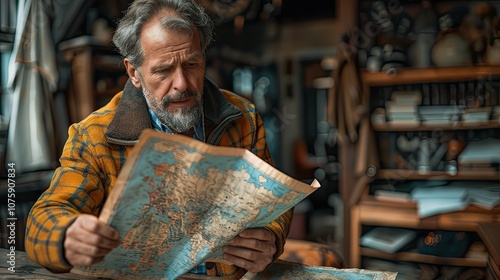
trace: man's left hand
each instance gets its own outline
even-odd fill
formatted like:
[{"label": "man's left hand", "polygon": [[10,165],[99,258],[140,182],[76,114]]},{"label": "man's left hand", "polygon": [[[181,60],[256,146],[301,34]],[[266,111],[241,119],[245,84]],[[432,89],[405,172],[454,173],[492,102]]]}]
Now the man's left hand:
[{"label": "man's left hand", "polygon": [[247,229],[243,231],[229,242],[230,245],[223,247],[224,256],[224,260],[228,261],[239,267],[243,268],[251,272],[255,273],[263,271],[273,260],[273,257],[276,252],[276,237],[274,233],[264,228],[257,229]]}]

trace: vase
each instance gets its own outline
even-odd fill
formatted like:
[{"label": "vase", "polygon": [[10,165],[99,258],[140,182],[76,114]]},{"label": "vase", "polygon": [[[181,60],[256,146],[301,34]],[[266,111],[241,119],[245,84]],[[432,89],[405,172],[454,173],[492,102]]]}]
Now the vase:
[{"label": "vase", "polygon": [[432,50],[432,56],[433,62],[436,66],[441,67],[452,67],[457,66],[470,65],[472,61],[471,52],[469,46],[469,42],[457,33],[447,33],[441,40],[437,41]]}]

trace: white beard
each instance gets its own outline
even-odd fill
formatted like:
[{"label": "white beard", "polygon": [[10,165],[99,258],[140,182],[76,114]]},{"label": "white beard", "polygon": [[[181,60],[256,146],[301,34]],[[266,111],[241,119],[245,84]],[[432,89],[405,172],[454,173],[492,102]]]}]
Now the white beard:
[{"label": "white beard", "polygon": [[[165,95],[161,101],[156,99],[143,87],[143,92],[149,107],[160,120],[172,130],[177,133],[187,132],[197,124],[202,114],[202,99],[200,94],[185,92],[176,94],[175,96]],[[170,111],[166,109],[168,104],[173,101],[184,99],[187,97],[194,97],[196,100],[196,105],[191,108],[186,107]]]}]

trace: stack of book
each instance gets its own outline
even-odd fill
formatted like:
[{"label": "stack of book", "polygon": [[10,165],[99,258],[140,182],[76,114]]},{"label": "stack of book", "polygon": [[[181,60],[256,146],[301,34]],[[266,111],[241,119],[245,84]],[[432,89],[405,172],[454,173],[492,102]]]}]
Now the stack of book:
[{"label": "stack of book", "polygon": [[462,107],[454,105],[447,105],[443,106],[439,105],[433,106],[419,106],[418,110],[420,118],[424,123],[432,125],[432,124],[439,125],[443,125],[450,124],[451,122],[460,120],[461,110],[462,112]]},{"label": "stack of book", "polygon": [[500,139],[492,138],[481,139],[483,140],[474,141],[470,142],[458,156],[458,169],[462,171],[488,171],[492,172],[497,171],[500,161]]},{"label": "stack of book", "polygon": [[485,122],[489,121],[492,110],[492,107],[481,107],[477,108],[472,108],[464,109],[462,113],[462,120],[465,122],[469,122],[478,123]]},{"label": "stack of book", "polygon": [[385,102],[385,108],[387,119],[391,122],[395,123],[408,124],[412,124],[419,123],[420,119],[417,110],[418,105],[420,105],[422,100],[420,91],[394,91],[391,96],[391,100]]},{"label": "stack of book", "polygon": [[472,204],[484,209],[490,210],[500,203],[500,185],[496,182],[474,181],[454,181],[445,185],[432,187],[423,186],[414,188],[411,192],[411,196],[412,200],[417,202],[418,206],[418,213],[420,218],[423,218],[438,214],[463,210]]}]

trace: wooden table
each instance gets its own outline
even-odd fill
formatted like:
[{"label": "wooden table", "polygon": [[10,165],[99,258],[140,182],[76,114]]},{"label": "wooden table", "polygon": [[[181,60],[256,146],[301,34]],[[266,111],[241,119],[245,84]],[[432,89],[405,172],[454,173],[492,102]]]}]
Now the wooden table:
[{"label": "wooden table", "polygon": [[480,223],[479,226],[478,233],[482,240],[486,246],[489,252],[489,257],[487,269],[487,280],[500,280],[500,223]]},{"label": "wooden table", "polygon": [[[9,270],[10,265],[9,262],[9,258],[10,250],[0,248],[0,279],[48,279],[46,280],[55,279],[69,279],[73,280],[84,279],[95,279],[105,280],[110,278],[96,277],[88,277],[81,275],[69,273],[58,273],[60,274],[53,273],[38,265],[32,262],[23,251],[15,251],[15,263],[14,272]],[[187,274],[179,279],[190,280],[198,280],[202,279],[211,280],[220,280],[221,278],[192,274]]]},{"label": "wooden table", "polygon": [[[396,280],[396,272],[371,271],[362,269],[339,269],[331,267],[321,266],[308,266],[303,264],[278,260],[272,264],[264,271],[258,275],[249,272],[240,279],[253,279],[257,276],[260,279],[290,279],[290,275],[303,277],[300,279],[317,279],[320,274],[323,280],[325,275],[330,276],[331,279],[343,279],[347,280],[366,279]],[[0,279],[75,279],[98,279],[105,280],[110,278],[98,277],[87,277],[77,274],[68,273],[60,274],[52,273],[29,260],[24,252],[20,251],[15,251],[15,272],[9,271],[10,264],[9,263],[9,250],[0,248]],[[223,278],[192,274],[186,274],[178,279],[185,280],[220,280]],[[131,276],[130,280],[145,280],[144,276]]]}]

